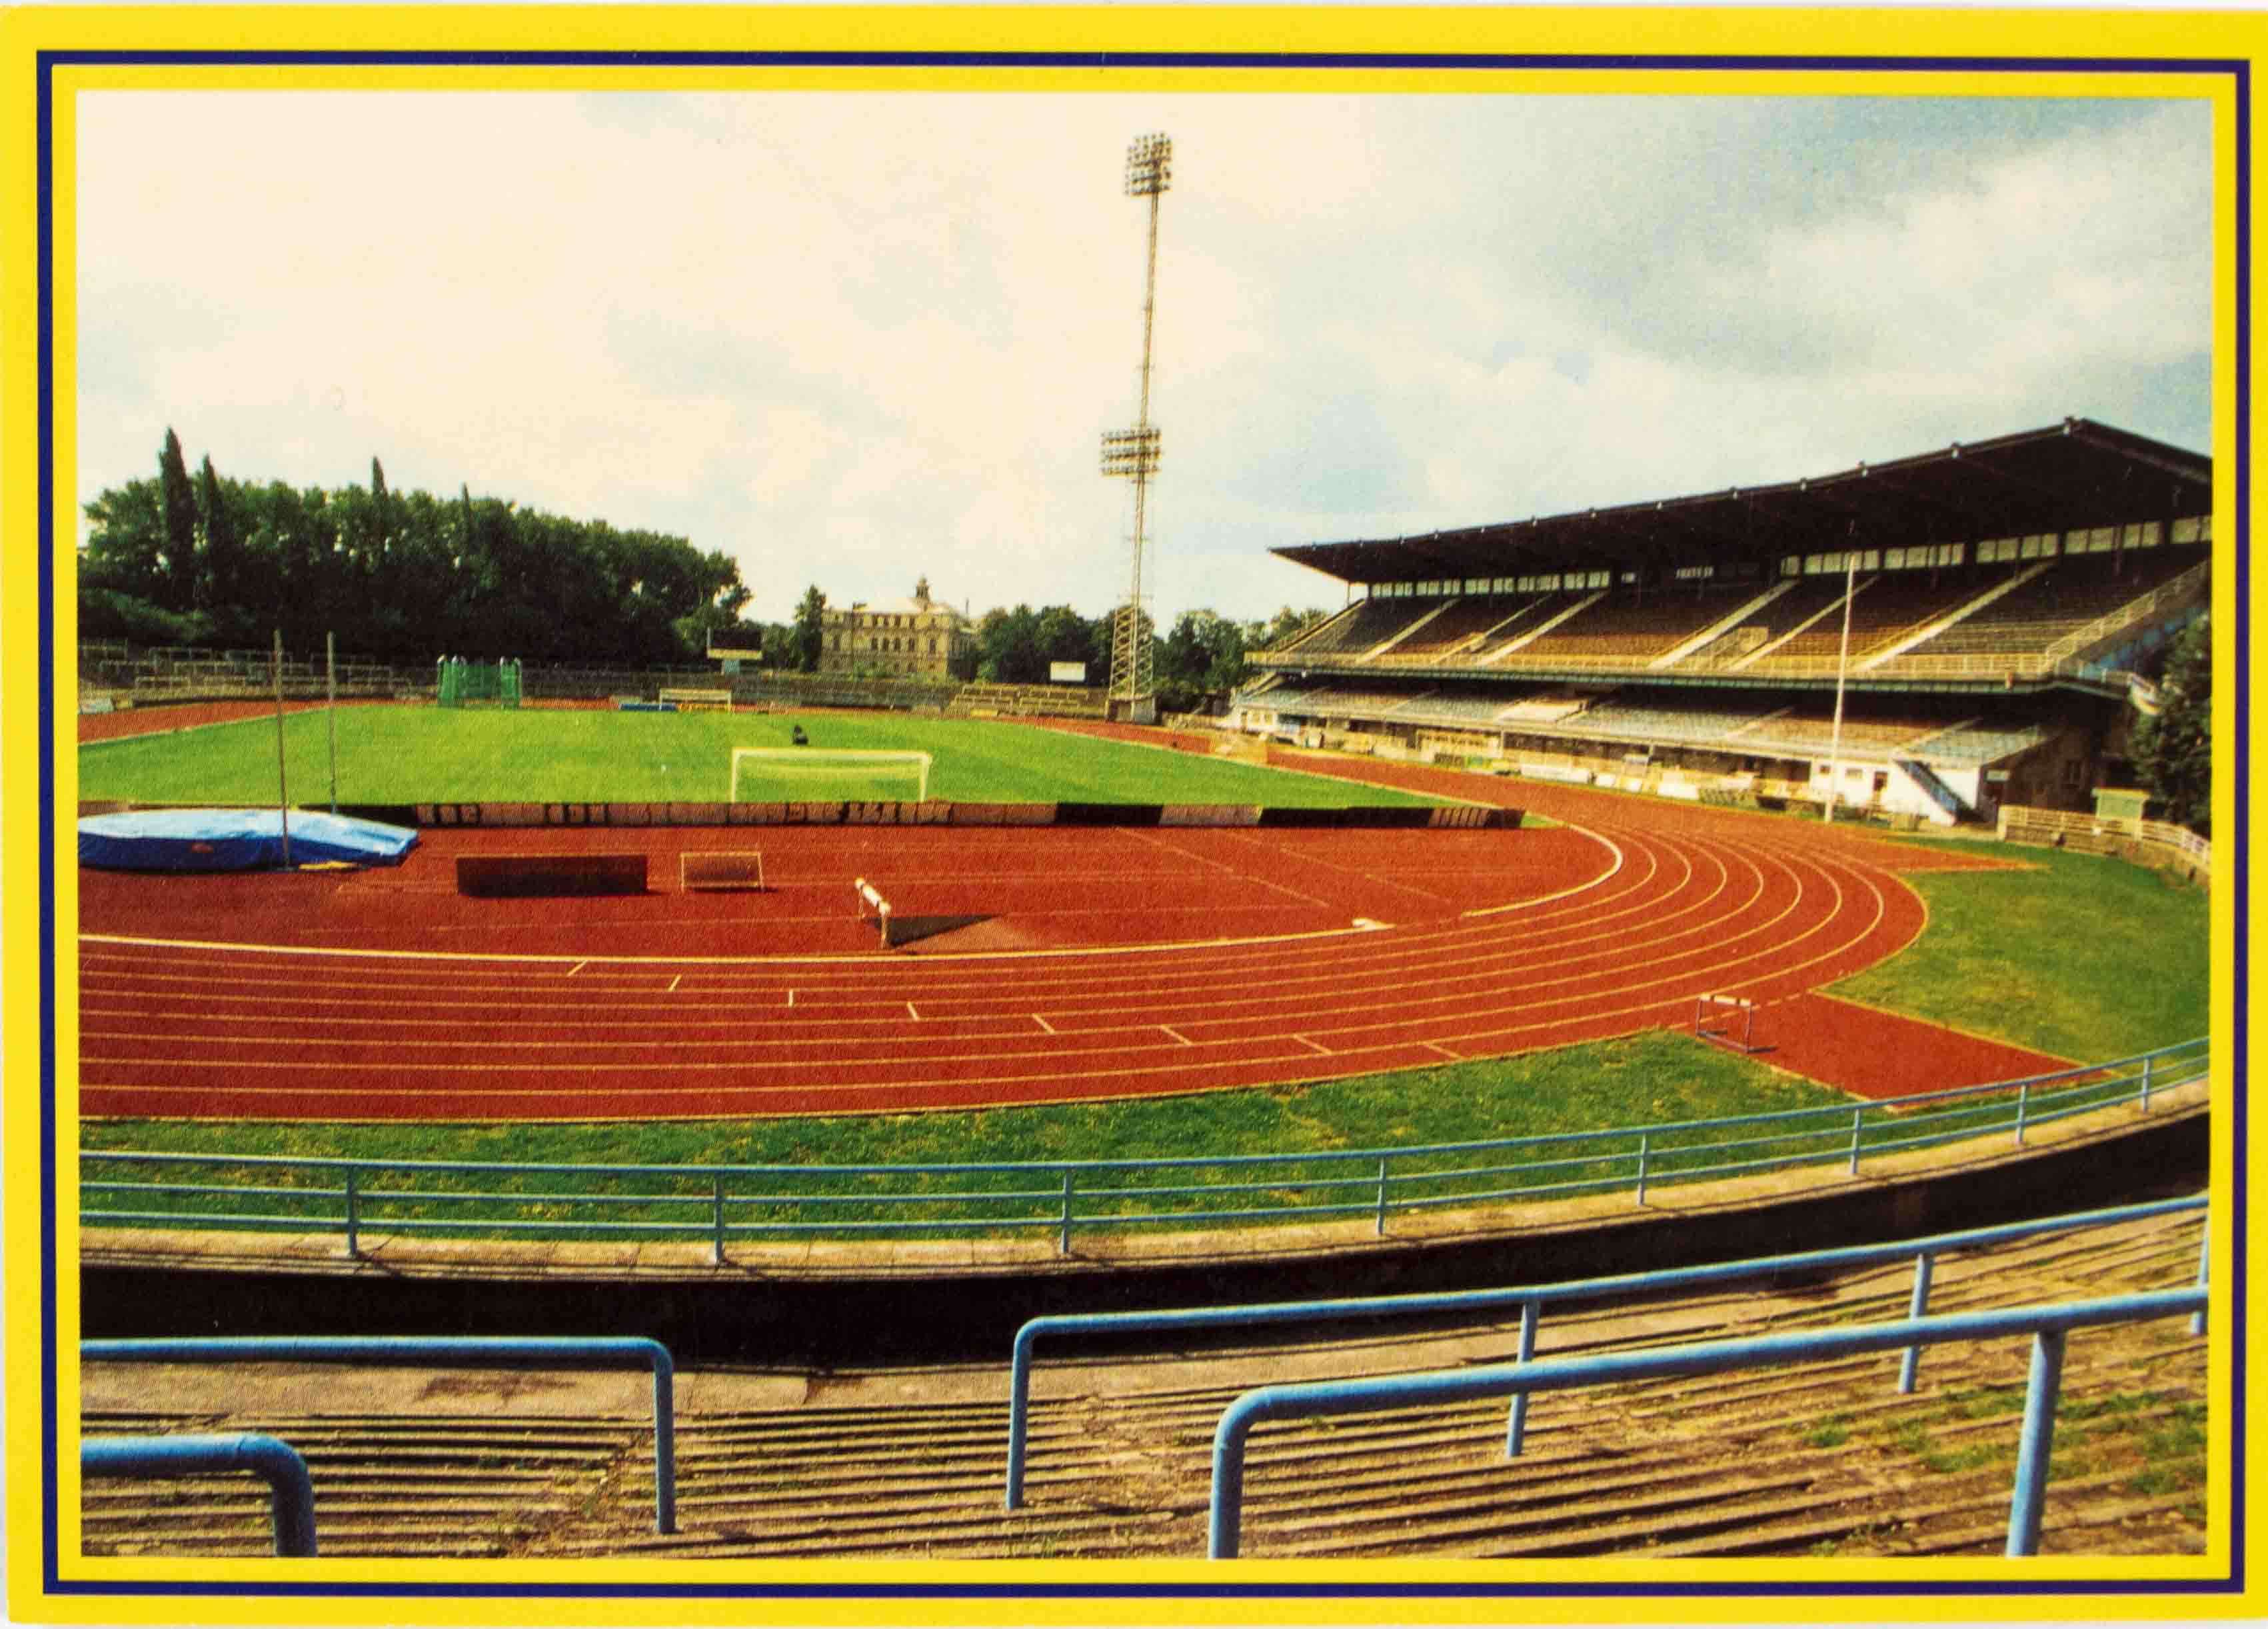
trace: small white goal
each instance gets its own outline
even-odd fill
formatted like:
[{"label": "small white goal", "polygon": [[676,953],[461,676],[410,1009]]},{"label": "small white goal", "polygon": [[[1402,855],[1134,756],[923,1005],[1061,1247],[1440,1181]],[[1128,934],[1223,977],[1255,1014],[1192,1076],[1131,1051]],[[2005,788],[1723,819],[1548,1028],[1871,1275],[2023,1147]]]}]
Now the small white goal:
[{"label": "small white goal", "polygon": [[819,748],[807,747],[733,748],[729,795],[733,802],[845,800],[849,801],[926,801],[932,756],[924,750]]}]

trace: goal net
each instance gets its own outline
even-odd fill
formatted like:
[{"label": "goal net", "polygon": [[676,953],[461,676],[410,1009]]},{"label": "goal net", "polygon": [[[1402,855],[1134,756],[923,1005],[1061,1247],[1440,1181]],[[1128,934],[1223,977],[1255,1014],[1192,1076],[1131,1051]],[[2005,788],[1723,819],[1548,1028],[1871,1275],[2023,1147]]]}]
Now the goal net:
[{"label": "goal net", "polygon": [[932,756],[924,750],[837,749],[796,748],[735,748],[732,756],[730,793],[731,801],[926,801]]}]

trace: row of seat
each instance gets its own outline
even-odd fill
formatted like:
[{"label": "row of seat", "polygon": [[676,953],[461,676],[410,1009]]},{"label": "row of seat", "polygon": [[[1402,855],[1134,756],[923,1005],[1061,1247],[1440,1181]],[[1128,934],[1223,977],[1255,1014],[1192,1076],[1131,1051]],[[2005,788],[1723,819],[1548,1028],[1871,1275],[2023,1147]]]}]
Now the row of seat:
[{"label": "row of seat", "polygon": [[[1628,667],[1733,668],[1764,675],[1839,659],[1845,642],[1845,577],[1830,574],[1799,579],[1705,645],[1678,652],[1766,593],[1766,585],[1631,589],[1603,593],[1368,599],[1266,659],[1285,663],[1322,658],[1404,667],[1494,667],[1500,671],[1602,663]],[[2056,641],[2158,588],[2204,558],[2198,548],[2176,548],[2039,563],[2021,562],[1941,571],[1876,571],[1861,574],[1849,600],[1849,648],[1853,659],[1974,655],[2021,663],[2038,660]]]}]

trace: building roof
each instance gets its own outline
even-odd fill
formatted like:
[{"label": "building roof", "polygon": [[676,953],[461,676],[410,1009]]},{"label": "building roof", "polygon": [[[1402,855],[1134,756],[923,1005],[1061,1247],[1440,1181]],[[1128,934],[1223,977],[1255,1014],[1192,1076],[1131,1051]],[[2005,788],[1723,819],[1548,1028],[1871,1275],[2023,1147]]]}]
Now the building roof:
[{"label": "building roof", "polygon": [[1285,546],[1270,552],[1348,582],[1493,577],[1512,572],[1749,557],[1762,564],[1792,553],[1933,542],[1962,542],[2204,513],[2210,506],[2212,464],[2205,456],[2080,417],[2057,425],[1793,481],[1403,537]]},{"label": "building roof", "polygon": [[941,615],[949,618],[954,625],[966,625],[970,621],[959,608],[941,601],[932,600],[924,603],[909,597],[868,602],[855,602],[848,608],[828,607],[827,615]]}]

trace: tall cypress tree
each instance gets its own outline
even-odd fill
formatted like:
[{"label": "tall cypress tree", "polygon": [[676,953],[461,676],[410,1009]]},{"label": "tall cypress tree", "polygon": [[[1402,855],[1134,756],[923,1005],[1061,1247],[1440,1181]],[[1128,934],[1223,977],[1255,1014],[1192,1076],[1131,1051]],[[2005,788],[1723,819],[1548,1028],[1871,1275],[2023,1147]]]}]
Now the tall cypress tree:
[{"label": "tall cypress tree", "polygon": [[212,616],[217,632],[225,638],[232,630],[231,624],[239,620],[238,600],[241,574],[241,547],[235,518],[209,454],[202,462],[198,485],[199,505],[204,529],[204,547],[195,585],[195,604]]},{"label": "tall cypress tree", "polygon": [[160,457],[160,467],[166,566],[166,602],[170,609],[187,612],[195,603],[197,576],[196,538],[198,514],[195,493],[188,473],[181,446],[173,430],[168,427]]},{"label": "tall cypress tree", "polygon": [[811,585],[799,605],[794,623],[792,644],[796,667],[804,672],[815,672],[819,667],[823,647],[823,615],[826,605],[825,596],[816,585]]}]

